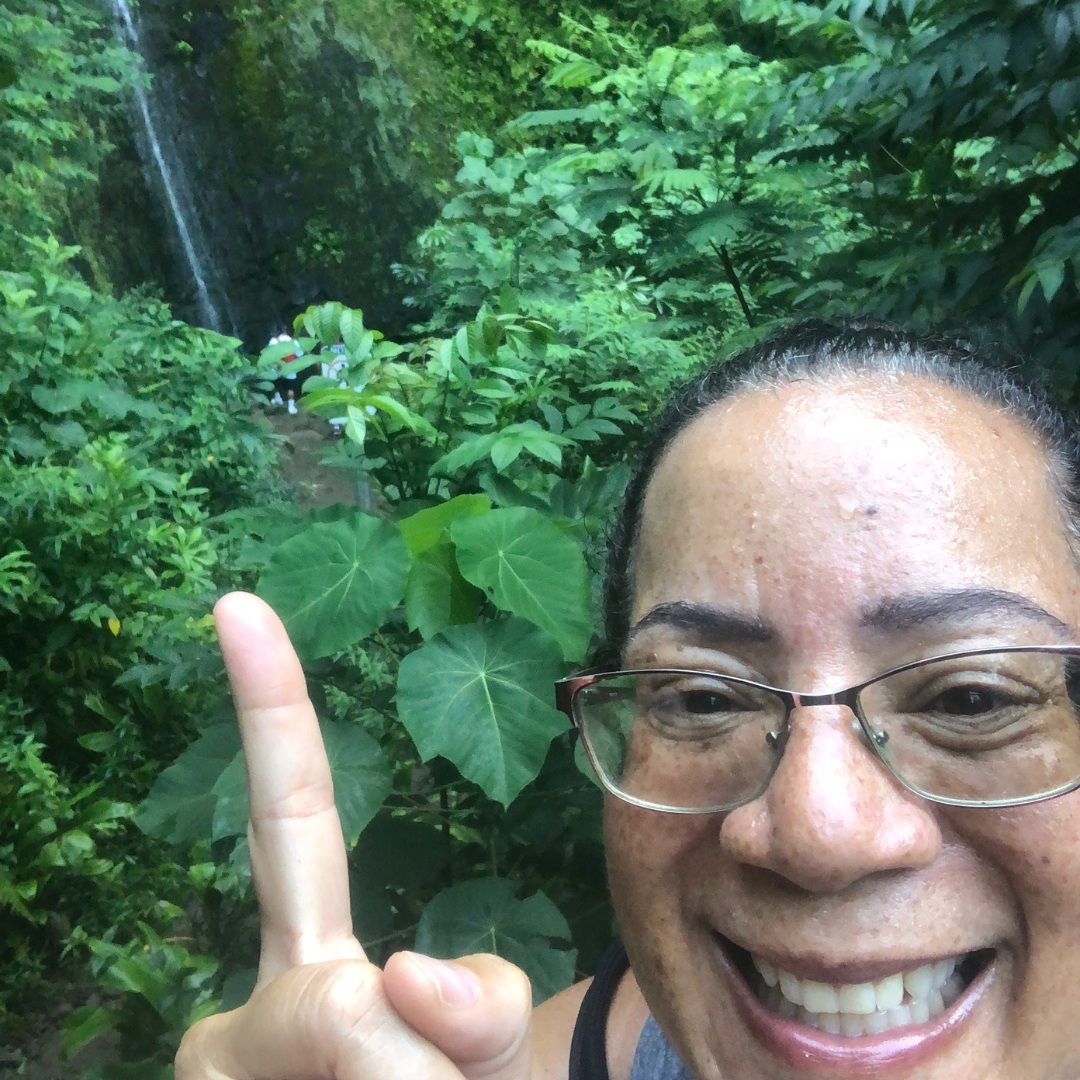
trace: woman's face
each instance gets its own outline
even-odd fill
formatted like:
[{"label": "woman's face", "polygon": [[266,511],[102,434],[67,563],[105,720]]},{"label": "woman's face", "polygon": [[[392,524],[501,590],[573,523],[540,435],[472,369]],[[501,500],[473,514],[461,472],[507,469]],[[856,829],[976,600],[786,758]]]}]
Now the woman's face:
[{"label": "woman's face", "polygon": [[[606,823],[612,891],[635,974],[655,1015],[698,1080],[858,1076],[998,1080],[1076,1080],[1080,1062],[1080,792],[1025,807],[1000,810],[951,808],[929,803],[903,788],[865,746],[843,706],[795,708],[789,742],[764,795],[728,814],[684,816],[646,810],[609,798]],[[1046,464],[1029,435],[1014,421],[951,391],[919,380],[863,376],[821,387],[804,384],[750,393],[712,408],[680,435],[663,459],[648,490],[635,558],[633,623],[653,615],[629,640],[624,667],[719,668],[802,693],[830,693],[920,657],[993,645],[1058,644],[1080,641],[1080,579],[1049,489]],[[753,959],[784,971],[796,997],[809,981],[839,986],[841,1002],[902,973],[916,986],[929,965],[955,961],[964,977],[951,985],[958,998],[937,1018],[868,1035],[828,1035],[762,1001],[752,988]],[[699,619],[666,621],[662,604],[697,604]]]}]

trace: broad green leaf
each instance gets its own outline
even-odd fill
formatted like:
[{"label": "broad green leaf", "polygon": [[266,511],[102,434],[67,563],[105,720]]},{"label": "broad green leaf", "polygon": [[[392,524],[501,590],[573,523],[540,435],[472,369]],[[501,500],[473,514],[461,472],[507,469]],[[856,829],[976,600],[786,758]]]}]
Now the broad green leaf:
[{"label": "broad green leaf", "polygon": [[411,410],[391,396],[383,394],[364,393],[361,397],[361,405],[373,407],[392,416],[411,430],[425,436],[432,437],[436,435],[434,427],[424,418]]},{"label": "broad green leaf", "polygon": [[249,814],[245,766],[242,750],[238,752],[235,757],[223,771],[214,784],[213,791],[216,801],[211,827],[211,840],[216,841],[228,837],[246,834]]},{"label": "broad green leaf", "polygon": [[430,895],[431,884],[438,880],[450,857],[451,838],[435,819],[426,824],[381,812],[363,831],[351,860],[350,891],[354,925],[361,942],[383,938],[394,930],[394,910]]},{"label": "broad green leaf", "polygon": [[583,657],[592,632],[591,601],[588,571],[581,549],[542,513],[526,506],[494,510],[478,518],[455,522],[450,531],[457,550],[459,566],[464,577],[483,590],[499,608],[534,622],[559,643],[567,660],[576,662]]},{"label": "broad green leaf", "polygon": [[515,432],[498,438],[491,449],[491,461],[497,470],[502,471],[515,461],[525,448],[525,438],[522,432]]},{"label": "broad green leaf", "polygon": [[325,656],[349,646],[377,629],[402,599],[410,561],[406,544],[395,524],[357,512],[334,523],[314,524],[281,545],[274,553],[256,588],[259,595],[268,602],[282,619],[299,654],[311,658]]},{"label": "broad green leaf", "polygon": [[84,1005],[73,1010],[63,1019],[61,1026],[61,1056],[65,1060],[106,1032],[112,1030],[120,1018],[119,1010]]},{"label": "broad green leaf", "polygon": [[84,380],[71,380],[62,383],[53,389],[40,385],[34,386],[31,391],[32,400],[46,411],[56,414],[71,411],[82,404],[90,385]]},{"label": "broad green leaf", "polygon": [[587,86],[596,81],[603,73],[603,69],[592,61],[585,58],[580,58],[562,63],[556,66],[549,75],[547,81],[549,85],[564,87],[580,87]]},{"label": "broad green leaf", "polygon": [[366,438],[367,416],[364,411],[349,404],[347,408],[347,421],[345,431],[346,437],[363,448]]},{"label": "broad green leaf", "polygon": [[524,620],[510,619],[464,626],[451,626],[401,662],[397,690],[398,714],[425,761],[440,755],[452,761],[464,776],[478,784],[488,796],[507,805],[538,774],[552,739],[567,727],[567,719],[554,708],[552,683],[565,671],[557,646],[541,630]]},{"label": "broad green leaf", "polygon": [[532,984],[534,1006],[570,985],[575,975],[576,950],[570,948],[571,934],[567,922],[553,902],[541,891],[522,901],[516,897],[514,884],[507,879],[494,877],[458,883],[440,892],[425,908],[417,928],[416,949],[421,953],[443,959],[451,959],[476,953],[494,953],[516,965],[527,974]]},{"label": "broad green leaf", "polygon": [[339,321],[339,328],[342,340],[349,352],[358,352],[365,343],[366,331],[363,322],[363,313],[359,310],[347,309],[342,312]]},{"label": "broad green leaf", "polygon": [[1065,265],[1062,261],[1053,261],[1042,264],[1038,270],[1039,281],[1048,304],[1053,300],[1064,281]]},{"label": "broad green leaf", "polygon": [[[352,723],[323,722],[320,727],[334,786],[335,800],[346,843],[351,847],[365,826],[377,812],[391,789],[392,780],[390,768],[377,741],[359,725]],[[212,827],[212,840],[246,835],[249,813],[245,768],[242,753],[238,755],[222,772],[213,788],[217,800]]]},{"label": "broad green leaf", "polygon": [[416,556],[442,542],[444,533],[456,520],[482,515],[491,509],[491,500],[485,495],[466,495],[458,496],[432,507],[427,508],[399,521],[398,525],[412,555]]},{"label": "broad green leaf", "polygon": [[476,619],[484,595],[479,590],[463,578],[458,568],[454,548],[450,543],[444,543],[428,549],[414,558],[405,590],[405,609],[410,629],[418,630],[426,640],[451,625],[472,622]]},{"label": "broad green leaf", "polygon": [[174,844],[189,843],[210,835],[217,799],[213,789],[224,769],[232,762],[240,748],[239,731],[232,722],[214,726],[188,747],[175,762],[159,775],[146,799],[139,805],[134,818],[136,825],[144,832]]},{"label": "broad green leaf", "polygon": [[321,729],[334,786],[335,800],[346,844],[353,847],[364,828],[379,810],[392,788],[391,768],[378,742],[358,723],[324,722]]},{"label": "broad green leaf", "polygon": [[491,433],[470,438],[435,462],[430,469],[433,474],[451,474],[462,468],[468,467],[488,456],[493,445],[500,437],[499,433]]}]

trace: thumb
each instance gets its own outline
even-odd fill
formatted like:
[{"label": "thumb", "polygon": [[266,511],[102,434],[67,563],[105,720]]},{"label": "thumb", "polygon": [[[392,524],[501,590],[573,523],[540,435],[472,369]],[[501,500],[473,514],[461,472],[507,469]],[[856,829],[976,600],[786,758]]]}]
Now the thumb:
[{"label": "thumb", "polygon": [[466,1080],[529,1080],[531,1068],[531,984],[522,970],[495,955],[479,954],[448,962],[409,952],[395,953],[384,966],[383,991],[397,1014],[423,1038],[456,1064]]}]

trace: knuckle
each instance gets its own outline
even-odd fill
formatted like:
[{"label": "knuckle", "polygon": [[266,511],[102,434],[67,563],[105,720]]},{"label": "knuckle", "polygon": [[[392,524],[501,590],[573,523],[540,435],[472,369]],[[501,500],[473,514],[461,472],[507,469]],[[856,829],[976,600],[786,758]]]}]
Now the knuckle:
[{"label": "knuckle", "polygon": [[174,1063],[174,1080],[225,1080],[224,1075],[213,1063],[215,1045],[219,1039],[222,1026],[222,1017],[216,1016],[199,1021],[186,1031],[177,1050]]},{"label": "knuckle", "polygon": [[382,984],[382,973],[379,968],[366,962],[348,961],[331,961],[312,966],[313,970],[303,996],[311,1003],[314,1026],[321,1036],[333,1042],[351,1039],[357,1030],[377,1019],[386,1006]]}]

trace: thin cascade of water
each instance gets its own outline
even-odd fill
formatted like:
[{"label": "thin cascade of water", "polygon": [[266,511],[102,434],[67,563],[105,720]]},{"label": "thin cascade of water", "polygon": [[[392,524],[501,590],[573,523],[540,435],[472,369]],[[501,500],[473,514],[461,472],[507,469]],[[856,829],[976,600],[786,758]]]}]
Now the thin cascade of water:
[{"label": "thin cascade of water", "polygon": [[[199,311],[204,325],[219,332],[225,329],[221,308],[227,306],[227,299],[221,296],[216,303],[211,291],[221,292],[216,286],[211,257],[203,240],[191,191],[176,141],[159,122],[148,91],[142,80],[134,80],[133,90],[140,130],[144,168],[153,168],[160,183],[197,294]],[[120,35],[127,47],[146,63],[137,21],[126,0],[111,0],[115,21]]]}]

